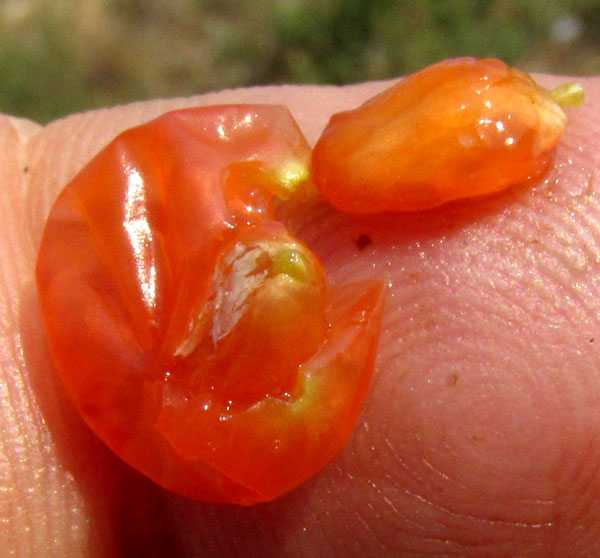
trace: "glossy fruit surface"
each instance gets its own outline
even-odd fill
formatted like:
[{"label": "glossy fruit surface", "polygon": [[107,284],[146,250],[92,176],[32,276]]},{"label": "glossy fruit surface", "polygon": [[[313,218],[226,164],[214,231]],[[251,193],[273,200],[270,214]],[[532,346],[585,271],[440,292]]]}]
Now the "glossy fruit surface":
[{"label": "glossy fruit surface", "polygon": [[530,76],[499,61],[463,58],[440,62],[410,76],[354,110],[334,115],[316,145],[312,156],[312,170],[316,186],[323,198],[344,211],[363,213],[373,213],[390,210],[401,211],[416,211],[436,206],[453,199],[489,194],[536,177],[546,170],[566,123],[565,113],[550,92],[537,85]]},{"label": "glossy fruit surface", "polygon": [[273,196],[301,195],[311,187],[306,179],[311,150],[286,108],[273,106],[231,105],[175,111],[120,135],[98,154],[61,193],[49,216],[40,249],[37,268],[38,288],[51,356],[64,387],[86,422],[122,459],[168,489],[199,500],[248,504],[270,500],[297,486],[321,469],[347,442],[366,393],[374,363],[382,304],[382,286],[376,282],[330,287],[318,259],[273,218]]}]

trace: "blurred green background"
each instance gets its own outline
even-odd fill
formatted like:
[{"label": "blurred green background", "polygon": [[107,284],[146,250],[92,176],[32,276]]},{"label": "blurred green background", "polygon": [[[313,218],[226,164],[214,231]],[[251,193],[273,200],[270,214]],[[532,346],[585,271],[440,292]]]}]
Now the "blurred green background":
[{"label": "blurred green background", "polygon": [[444,58],[465,55],[498,57],[525,70],[584,75],[600,74],[600,2],[596,0],[422,0],[412,2],[389,0],[0,0],[0,111],[44,122],[73,112],[140,99],[191,94],[235,86],[271,83],[346,83],[399,76]]}]

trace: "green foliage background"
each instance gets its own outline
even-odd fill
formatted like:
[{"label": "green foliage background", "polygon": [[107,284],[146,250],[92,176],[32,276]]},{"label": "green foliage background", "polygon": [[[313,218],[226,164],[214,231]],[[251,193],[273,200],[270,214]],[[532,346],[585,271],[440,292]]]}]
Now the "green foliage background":
[{"label": "green foliage background", "polygon": [[466,55],[497,57],[526,70],[585,75],[600,74],[600,1],[594,0],[422,0],[411,2],[391,0],[0,0],[0,111],[24,116],[43,122],[73,112],[140,99],[192,94],[229,87],[270,83],[345,83],[400,76],[444,58]]}]

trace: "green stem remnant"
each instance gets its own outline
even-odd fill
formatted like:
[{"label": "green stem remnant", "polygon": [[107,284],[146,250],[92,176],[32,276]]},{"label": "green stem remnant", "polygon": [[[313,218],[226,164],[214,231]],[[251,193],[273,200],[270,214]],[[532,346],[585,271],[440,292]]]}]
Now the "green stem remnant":
[{"label": "green stem remnant", "polygon": [[579,84],[575,82],[569,82],[558,86],[550,91],[551,97],[563,108],[581,106],[585,100],[585,93],[583,87]]}]

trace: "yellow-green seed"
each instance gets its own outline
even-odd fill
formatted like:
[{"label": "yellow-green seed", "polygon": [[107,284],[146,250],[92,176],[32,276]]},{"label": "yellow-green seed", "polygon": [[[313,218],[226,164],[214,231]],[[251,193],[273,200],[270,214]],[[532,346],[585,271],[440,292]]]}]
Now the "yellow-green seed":
[{"label": "yellow-green seed", "polygon": [[273,258],[272,272],[275,274],[285,274],[298,281],[305,283],[309,281],[309,271],[307,262],[303,255],[296,249],[290,248],[279,251]]},{"label": "yellow-green seed", "polygon": [[289,200],[296,190],[300,183],[308,179],[309,173],[307,166],[298,162],[293,161],[281,167],[277,173],[276,181],[277,183],[277,189],[275,193],[281,200]]}]

